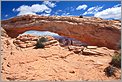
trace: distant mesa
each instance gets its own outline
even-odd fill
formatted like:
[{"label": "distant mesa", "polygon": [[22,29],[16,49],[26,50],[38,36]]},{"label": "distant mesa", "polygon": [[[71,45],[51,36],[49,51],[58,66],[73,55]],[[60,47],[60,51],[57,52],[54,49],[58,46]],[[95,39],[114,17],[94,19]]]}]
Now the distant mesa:
[{"label": "distant mesa", "polygon": [[85,17],[81,18],[79,17],[75,17],[71,16],[71,17],[52,16],[48,16],[30,15],[24,15],[22,16],[18,16],[7,20],[3,20],[1,23],[2,28],[4,29],[9,37],[16,38],[18,35],[30,30],[43,31],[48,31],[52,32],[57,33],[62,36],[71,37],[69,38],[74,38],[88,44],[88,45],[97,46],[102,46],[114,49],[117,49],[117,45],[121,38],[121,21],[115,20],[104,20],[100,18],[92,17]]}]

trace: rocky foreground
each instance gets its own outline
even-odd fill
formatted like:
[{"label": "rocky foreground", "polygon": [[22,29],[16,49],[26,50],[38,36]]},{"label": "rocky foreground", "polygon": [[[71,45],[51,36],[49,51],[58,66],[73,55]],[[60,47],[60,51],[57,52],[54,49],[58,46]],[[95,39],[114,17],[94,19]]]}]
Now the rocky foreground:
[{"label": "rocky foreground", "polygon": [[50,36],[46,36],[44,37],[48,38],[48,42],[44,45],[46,45],[45,48],[35,48],[36,41],[39,37],[40,36],[28,35],[23,35],[19,36],[16,38],[11,38],[6,35],[4,30],[4,32],[2,32],[1,41],[2,39],[2,47],[1,51],[2,51],[1,55],[2,59],[2,68],[1,72],[2,76],[2,80],[12,80],[16,81],[25,80],[33,80],[38,81],[36,80],[56,81],[91,81],[96,80],[94,81],[112,80],[120,80],[121,78],[121,70],[117,68],[116,69],[115,75],[108,77],[105,73],[104,69],[110,65],[111,64],[109,64],[111,60],[113,55],[114,55],[116,50],[109,49],[105,47],[89,46],[86,47],[82,46],[72,46],[72,45],[64,47],[61,47],[59,42],[52,37]]},{"label": "rocky foreground", "polygon": [[[93,81],[114,80],[120,80],[121,78],[121,72],[120,68],[106,68],[111,65],[110,64],[112,57],[116,53],[118,53],[118,46],[120,45],[121,35],[121,21],[117,20],[104,20],[100,18],[90,17],[85,17],[81,18],[77,17],[64,17],[54,16],[50,17],[34,15],[22,15],[24,16],[20,16],[6,20],[2,21],[1,24],[2,28],[1,29],[1,39],[2,43],[1,47],[2,71],[1,69],[2,80],[7,80],[12,81],[10,80],[18,81],[22,80],[27,81],[35,80],[35,81],[39,80],[54,81]],[[76,46],[75,44],[78,42],[74,43],[69,41],[69,45],[65,46],[61,46],[62,44],[61,42],[50,36],[44,36],[44,37],[48,39],[48,41],[44,43],[45,47],[43,48],[38,48],[34,45],[37,45],[37,40],[42,36],[26,35],[18,35],[30,30],[46,31],[50,31],[67,37],[74,38],[82,42],[87,44]],[[67,42],[63,42],[66,43],[67,45]]]}]

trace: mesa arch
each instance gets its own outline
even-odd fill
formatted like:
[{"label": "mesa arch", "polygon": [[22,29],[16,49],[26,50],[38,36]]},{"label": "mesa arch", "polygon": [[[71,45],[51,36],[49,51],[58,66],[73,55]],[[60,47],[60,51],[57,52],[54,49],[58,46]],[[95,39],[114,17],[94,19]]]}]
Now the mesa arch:
[{"label": "mesa arch", "polygon": [[3,20],[1,23],[1,25],[6,32],[7,32],[8,36],[12,37],[13,38],[17,37],[20,34],[25,33],[23,32],[31,30],[44,31],[48,31],[52,32],[57,33],[60,35],[66,36],[68,37],[77,39],[88,44],[88,45],[92,45],[108,47],[108,48],[117,49],[117,46],[121,38],[121,22],[116,20],[104,20],[100,18],[90,17],[78,18],[80,17],[66,17],[52,16],[48,16],[30,15],[22,15],[24,16],[20,16],[12,18],[7,20]]}]

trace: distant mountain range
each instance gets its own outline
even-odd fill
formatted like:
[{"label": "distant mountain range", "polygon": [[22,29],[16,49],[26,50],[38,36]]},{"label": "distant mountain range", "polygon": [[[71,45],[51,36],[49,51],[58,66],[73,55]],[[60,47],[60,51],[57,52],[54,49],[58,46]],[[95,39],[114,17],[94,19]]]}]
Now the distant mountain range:
[{"label": "distant mountain range", "polygon": [[59,41],[62,46],[72,45],[77,46],[87,46],[87,44],[73,38],[66,37],[62,36],[52,36]]}]

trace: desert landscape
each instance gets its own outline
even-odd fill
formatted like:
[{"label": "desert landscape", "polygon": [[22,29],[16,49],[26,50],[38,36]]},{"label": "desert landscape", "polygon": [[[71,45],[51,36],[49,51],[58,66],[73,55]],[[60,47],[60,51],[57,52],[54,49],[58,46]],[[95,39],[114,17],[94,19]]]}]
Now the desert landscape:
[{"label": "desert landscape", "polygon": [[[5,20],[1,21],[1,61],[2,68],[1,73],[1,79],[4,81],[41,81],[95,81],[101,81],[120,80],[121,78],[121,51],[120,53],[121,45],[121,21],[119,20],[106,20],[101,18],[95,17],[89,17],[85,16],[81,17],[77,16],[48,16],[32,15],[31,14],[27,15],[18,16]],[[29,30],[46,31],[57,33],[61,36],[64,37],[68,37],[66,38],[62,38],[58,39],[52,36],[40,36],[29,34],[21,34]]]}]

